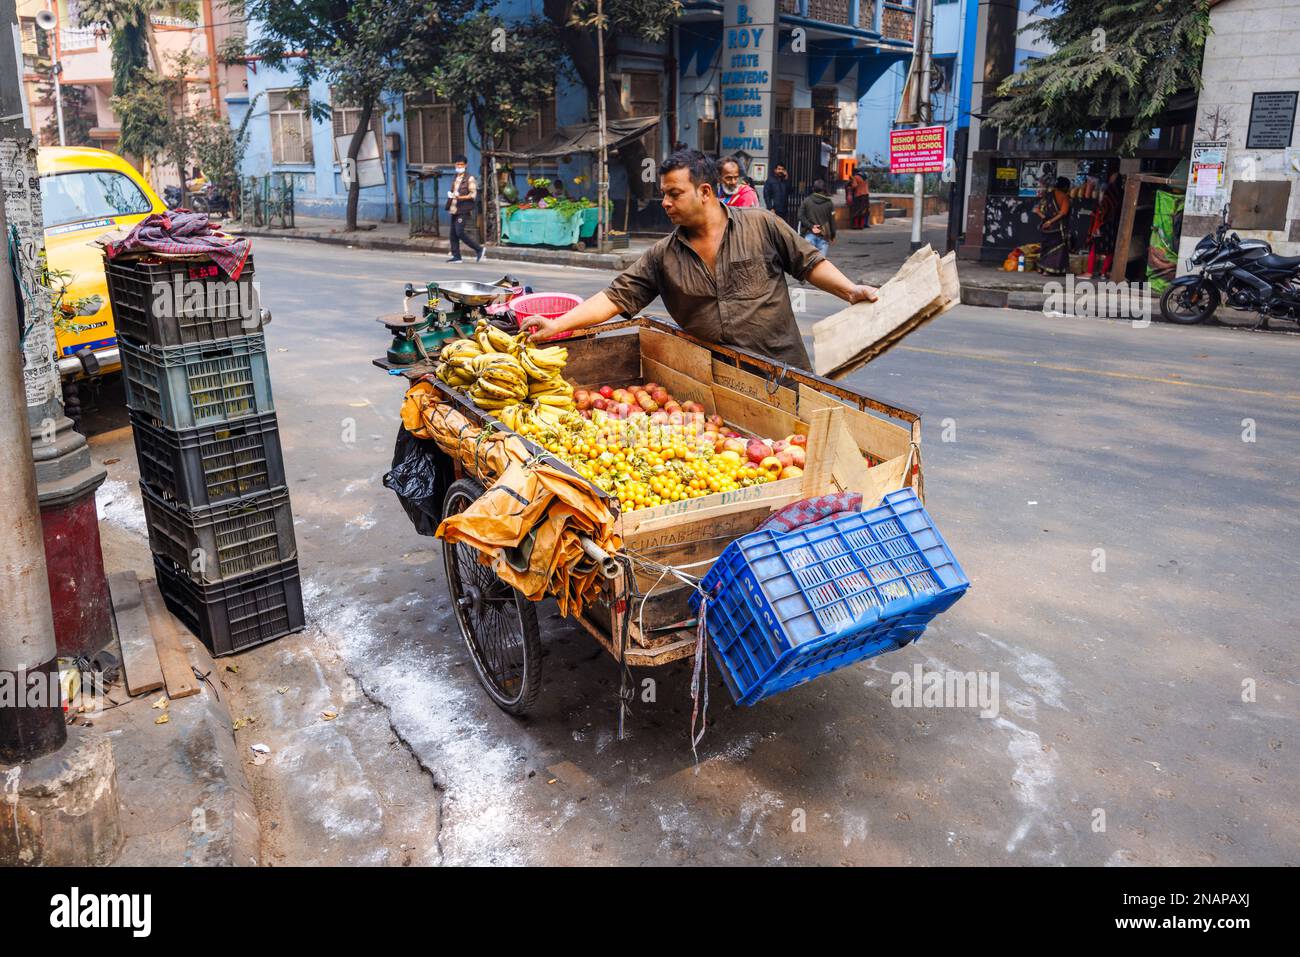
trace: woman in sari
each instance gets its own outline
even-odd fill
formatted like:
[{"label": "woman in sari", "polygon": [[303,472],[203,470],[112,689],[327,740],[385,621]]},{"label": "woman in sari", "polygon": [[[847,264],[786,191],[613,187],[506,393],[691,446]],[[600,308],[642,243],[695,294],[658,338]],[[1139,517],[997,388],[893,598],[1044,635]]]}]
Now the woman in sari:
[{"label": "woman in sari", "polygon": [[1043,274],[1057,276],[1065,275],[1069,266],[1068,217],[1070,209],[1069,180],[1064,177],[1058,177],[1053,185],[1046,190],[1037,212],[1043,219],[1041,230],[1043,237],[1038,267]]}]

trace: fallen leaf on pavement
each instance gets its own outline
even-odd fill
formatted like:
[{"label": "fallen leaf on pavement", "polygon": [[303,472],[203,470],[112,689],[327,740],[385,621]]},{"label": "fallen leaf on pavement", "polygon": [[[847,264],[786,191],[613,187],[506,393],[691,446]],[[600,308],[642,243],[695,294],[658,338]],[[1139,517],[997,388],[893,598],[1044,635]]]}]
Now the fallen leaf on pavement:
[{"label": "fallen leaf on pavement", "polygon": [[169,723],[169,714],[163,713],[155,719],[155,724],[158,725]]},{"label": "fallen leaf on pavement", "polygon": [[289,690],[287,686],[280,686],[276,688],[277,693],[282,695],[287,693],[288,689]]},{"label": "fallen leaf on pavement", "polygon": [[153,703],[151,707],[154,709],[164,708],[168,707],[169,702],[166,696],[162,696]]},{"label": "fallen leaf on pavement", "polygon": [[327,721],[334,720],[338,715],[337,710],[329,709],[321,712],[322,719]]}]

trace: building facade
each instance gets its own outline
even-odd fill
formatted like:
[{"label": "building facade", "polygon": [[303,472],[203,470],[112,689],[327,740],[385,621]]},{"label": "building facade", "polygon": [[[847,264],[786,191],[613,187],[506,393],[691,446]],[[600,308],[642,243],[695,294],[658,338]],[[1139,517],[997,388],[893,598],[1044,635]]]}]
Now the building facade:
[{"label": "building facade", "polygon": [[[800,144],[827,144],[831,168],[875,151],[869,144],[886,144],[897,104],[893,78],[905,71],[913,49],[914,0],[761,0],[739,5],[752,22],[772,22],[772,67],[765,71],[752,94],[767,110],[745,135],[761,129],[773,155],[782,148],[782,137],[800,137]],[[728,57],[723,30],[727,4],[713,0],[688,0],[669,37],[657,44],[618,35],[606,64],[606,82],[613,84],[624,116],[660,116],[659,126],[643,138],[644,155],[658,161],[680,143],[716,156],[737,152],[723,143],[728,102],[724,102],[723,78]],[[347,197],[334,138],[355,130],[356,112],[334,101],[325,82],[300,91],[293,70],[271,70],[252,61],[248,66],[246,94],[228,94],[231,123],[238,125],[251,108],[249,144],[242,169],[246,176],[280,174],[293,178],[298,213],[341,218]],[[481,169],[478,135],[463,113],[427,94],[419,98],[387,97],[383,115],[374,117],[376,141],[383,144],[384,180],[360,191],[360,217],[392,221],[406,205],[416,176],[444,184],[456,152],[467,154],[471,170]],[[609,164],[614,228],[668,229],[653,194],[653,181],[629,180],[617,156]],[[545,104],[532,129],[515,135],[512,149],[524,148],[561,126],[594,120],[583,85],[562,70],[554,100]],[[515,185],[524,193],[530,175],[563,179],[570,195],[596,195],[591,156],[576,155],[514,164]],[[500,0],[495,11],[506,20],[543,15],[541,0]],[[331,104],[333,115],[327,122],[312,122],[309,106],[312,101]],[[961,37],[963,1],[942,5],[951,8],[952,35]],[[749,170],[761,183],[767,168]],[[954,87],[954,118],[961,97]]]},{"label": "building facade", "polygon": [[[1191,167],[1178,258],[1183,271],[1197,241],[1217,226],[1225,203],[1230,209],[1230,221],[1240,236],[1267,240],[1277,254],[1300,255],[1300,132],[1297,128],[1297,99],[1300,95],[1300,7],[1292,0],[1218,0],[1211,8],[1212,31],[1205,49],[1193,147],[1188,157]],[[1197,179],[1196,166],[1218,167]]]},{"label": "building facade", "polygon": [[[43,146],[58,145],[57,105],[49,87],[54,66],[61,65],[60,82],[63,91],[65,131],[74,125],[72,113],[80,103],[90,130],[82,142],[67,145],[88,145],[115,151],[121,127],[111,107],[112,85],[111,37],[105,27],[81,26],[78,0],[19,0],[18,7],[25,91],[32,113],[33,128]],[[188,52],[192,64],[185,78],[188,110],[210,109],[224,117],[226,99],[243,93],[245,68],[240,64],[225,66],[214,53],[228,37],[243,30],[242,23],[225,14],[216,0],[158,5],[150,17],[150,27],[165,72],[170,72],[181,52]],[[144,170],[157,190],[180,179],[177,172],[167,167]],[[36,19],[43,11],[54,16],[55,29],[41,29]]]}]

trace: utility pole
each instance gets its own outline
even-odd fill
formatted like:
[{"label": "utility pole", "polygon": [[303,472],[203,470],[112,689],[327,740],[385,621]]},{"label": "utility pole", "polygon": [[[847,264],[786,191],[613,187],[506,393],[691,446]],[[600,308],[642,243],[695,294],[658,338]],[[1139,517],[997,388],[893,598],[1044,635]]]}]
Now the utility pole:
[{"label": "utility pole", "polygon": [[[66,742],[66,727],[59,698],[47,692],[57,684],[57,654],[32,451],[24,411],[26,407],[21,351],[16,347],[18,321],[7,243],[0,246],[0,337],[0,483],[6,502],[0,522],[0,763],[24,762],[59,749]],[[26,693],[32,684],[28,677],[38,678],[41,694],[34,703]],[[8,237],[8,221],[0,201],[0,235]],[[8,184],[0,182],[0,195]]]},{"label": "utility pole", "polygon": [[[915,55],[920,57],[918,104],[918,126],[927,126],[932,120],[930,85],[933,0],[917,0],[916,10]],[[924,173],[914,173],[912,233],[910,247],[914,251],[921,248],[923,244],[924,190]]]},{"label": "utility pole", "polygon": [[[596,0],[596,28],[598,60],[598,165],[597,196],[598,212],[597,251],[601,252],[605,251],[608,186],[606,132],[607,117],[606,106],[603,0]],[[628,193],[630,203],[631,189]]]},{"label": "utility pole", "polygon": [[[111,604],[103,566],[94,493],[106,478],[106,469],[92,461],[86,441],[65,413],[60,372],[54,360],[57,347],[50,290],[45,283],[43,261],[44,241],[36,141],[31,128],[31,112],[21,80],[22,72],[16,43],[0,43],[0,167],[3,171],[7,226],[0,240],[5,251],[3,277],[10,287],[10,298],[23,319],[24,337],[10,346],[20,356],[23,402],[0,409],[0,414],[24,419],[28,434],[27,463],[35,462],[35,478],[46,551],[45,559],[58,652],[65,657],[95,654],[112,640]],[[18,20],[15,0],[0,0],[0,35],[16,36]],[[10,311],[0,321],[0,336],[18,328],[18,318]],[[21,286],[13,290],[15,273]]]}]

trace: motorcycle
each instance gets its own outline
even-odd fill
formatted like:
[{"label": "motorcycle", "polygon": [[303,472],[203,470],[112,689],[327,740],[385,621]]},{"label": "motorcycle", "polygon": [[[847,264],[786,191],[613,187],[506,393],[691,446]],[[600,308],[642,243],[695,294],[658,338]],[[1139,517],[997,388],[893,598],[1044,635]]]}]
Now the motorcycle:
[{"label": "motorcycle", "polygon": [[1255,329],[1269,329],[1269,318],[1284,318],[1300,321],[1300,257],[1286,257],[1273,254],[1271,246],[1263,240],[1243,239],[1231,230],[1226,206],[1222,220],[1213,234],[1203,237],[1195,247],[1190,263],[1198,272],[1177,277],[1163,294],[1160,303],[1161,314],[1166,321],[1179,324],[1196,324],[1209,319],[1225,301],[1229,307],[1257,312],[1260,318]]}]

